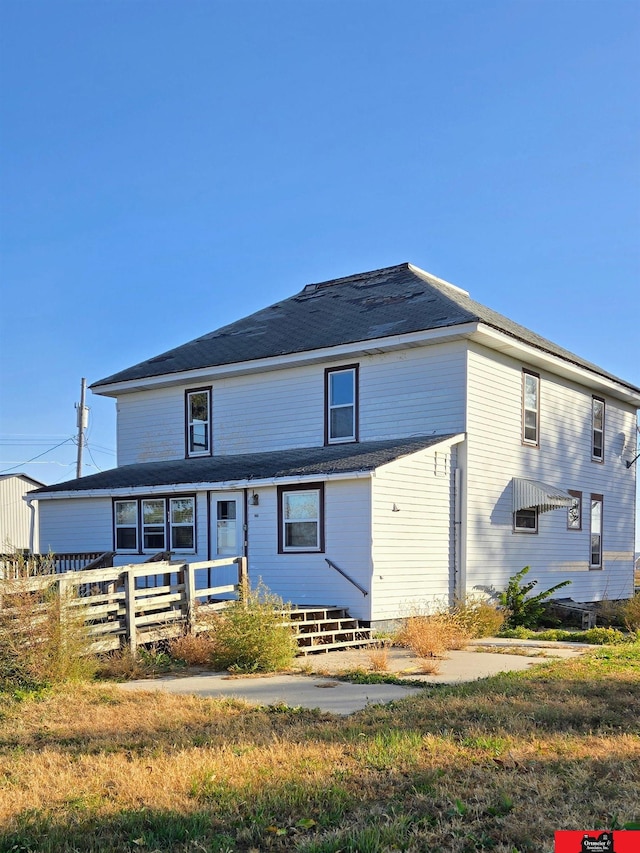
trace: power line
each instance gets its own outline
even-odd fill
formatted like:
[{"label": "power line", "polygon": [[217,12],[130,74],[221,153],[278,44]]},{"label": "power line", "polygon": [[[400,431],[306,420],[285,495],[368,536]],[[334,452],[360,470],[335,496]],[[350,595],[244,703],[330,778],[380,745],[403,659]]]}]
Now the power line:
[{"label": "power line", "polygon": [[6,468],[0,471],[0,474],[22,467],[36,460],[50,452],[68,443],[73,441],[73,437],[69,437],[55,446],[49,448],[43,452],[29,459],[8,468]]}]

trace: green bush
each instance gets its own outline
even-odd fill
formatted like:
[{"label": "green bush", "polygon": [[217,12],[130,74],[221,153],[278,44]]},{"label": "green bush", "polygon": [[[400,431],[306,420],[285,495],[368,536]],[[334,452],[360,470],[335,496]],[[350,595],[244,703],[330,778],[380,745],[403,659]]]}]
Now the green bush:
[{"label": "green bush", "polygon": [[566,580],[546,590],[535,595],[528,595],[538,583],[537,579],[522,584],[523,577],[530,571],[530,566],[525,566],[522,570],[511,577],[506,590],[499,595],[499,600],[501,604],[508,612],[506,623],[507,628],[516,628],[520,626],[527,628],[533,628],[538,625],[545,610],[545,601],[552,596],[554,592],[570,584],[571,580]]},{"label": "green bush", "polygon": [[260,584],[255,590],[247,590],[243,600],[233,602],[214,620],[210,635],[213,642],[212,661],[215,667],[236,672],[271,672],[289,668],[296,653],[296,643],[286,606],[281,599],[268,591],[264,585]]},{"label": "green bush", "polygon": [[620,605],[620,616],[625,626],[632,634],[640,630],[640,593],[636,593],[633,597],[629,599]]}]

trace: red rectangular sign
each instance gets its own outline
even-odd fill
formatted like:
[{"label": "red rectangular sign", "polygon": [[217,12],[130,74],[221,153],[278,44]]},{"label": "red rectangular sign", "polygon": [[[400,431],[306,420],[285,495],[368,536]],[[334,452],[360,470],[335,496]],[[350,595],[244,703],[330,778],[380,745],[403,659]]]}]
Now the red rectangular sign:
[{"label": "red rectangular sign", "polygon": [[640,831],[632,830],[626,831],[583,830],[579,831],[559,831],[555,833],[554,853],[640,853]]}]

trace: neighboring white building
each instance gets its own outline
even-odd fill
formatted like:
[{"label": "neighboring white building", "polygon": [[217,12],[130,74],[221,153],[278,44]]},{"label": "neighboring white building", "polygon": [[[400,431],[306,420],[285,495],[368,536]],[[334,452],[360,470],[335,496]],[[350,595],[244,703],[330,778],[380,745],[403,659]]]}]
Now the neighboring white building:
[{"label": "neighboring white building", "polygon": [[39,491],[41,547],[58,551],[116,551],[119,563],[134,562],[166,548],[190,562],[239,553],[247,554],[250,574],[292,603],[348,606],[355,617],[372,622],[398,617],[413,605],[506,585],[509,577],[527,564],[543,589],[569,577],[573,584],[561,593],[578,601],[625,598],[633,593],[635,468],[625,464],[634,445],[640,390],[472,300],[467,293],[408,264],[308,286],[292,297],[198,339],[93,384],[93,392],[117,399],[118,468]]},{"label": "neighboring white building", "polygon": [[37,501],[30,507],[24,499],[25,495],[44,486],[44,484],[22,473],[0,475],[0,553],[12,553],[18,550],[30,550],[34,552],[38,552],[38,544]]}]

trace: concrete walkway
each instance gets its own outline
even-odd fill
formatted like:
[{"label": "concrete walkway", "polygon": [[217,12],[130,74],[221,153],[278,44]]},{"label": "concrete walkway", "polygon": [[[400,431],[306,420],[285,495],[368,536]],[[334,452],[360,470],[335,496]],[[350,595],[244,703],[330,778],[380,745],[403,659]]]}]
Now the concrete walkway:
[{"label": "concrete walkway", "polygon": [[[357,670],[372,671],[371,651],[362,649],[298,658],[296,662],[301,674],[277,674],[265,676],[231,676],[227,673],[202,672],[127,682],[119,685],[122,690],[147,691],[163,691],[179,694],[192,694],[214,698],[237,698],[255,705],[315,708],[340,715],[348,715],[371,704],[382,704],[422,693],[420,686],[389,684],[357,684],[336,680],[335,675]],[[468,682],[503,672],[523,670],[546,660],[574,657],[584,652],[585,646],[538,645],[532,641],[492,640],[474,642],[465,650],[448,652],[447,657],[438,661],[439,672],[432,674],[423,674],[421,661],[404,649],[388,649],[386,672],[413,681],[417,679],[424,682],[424,686]]]}]

